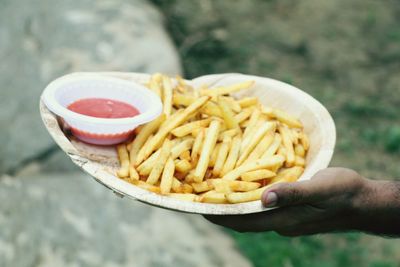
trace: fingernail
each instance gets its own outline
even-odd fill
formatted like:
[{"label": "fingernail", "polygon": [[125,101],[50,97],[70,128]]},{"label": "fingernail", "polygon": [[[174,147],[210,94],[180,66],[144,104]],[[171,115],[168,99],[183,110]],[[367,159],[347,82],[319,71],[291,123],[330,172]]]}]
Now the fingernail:
[{"label": "fingernail", "polygon": [[272,207],[276,206],[278,198],[277,194],[274,192],[268,192],[266,196],[264,198],[264,206],[267,207]]}]

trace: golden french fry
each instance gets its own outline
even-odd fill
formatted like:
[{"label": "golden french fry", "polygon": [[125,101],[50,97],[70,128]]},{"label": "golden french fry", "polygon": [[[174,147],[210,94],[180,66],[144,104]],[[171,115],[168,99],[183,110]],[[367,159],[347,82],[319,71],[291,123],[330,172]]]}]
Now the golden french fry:
[{"label": "golden french fry", "polygon": [[235,111],[233,112],[237,113],[241,112],[242,108],[241,107],[237,101],[231,97],[227,97],[221,96],[221,98],[223,98],[229,105],[232,111]]},{"label": "golden french fry", "polygon": [[242,181],[229,181],[229,185],[232,191],[237,192],[242,192],[251,191],[256,189],[260,187],[260,183],[256,182]]},{"label": "golden french fry", "polygon": [[261,140],[243,163],[245,163],[257,160],[257,159],[261,158],[264,153],[272,143],[274,139],[274,132],[270,131],[261,139]]},{"label": "golden french fry", "polygon": [[281,138],[280,134],[275,134],[274,139],[272,143],[267,149],[261,157],[262,158],[271,156],[275,154],[281,145]]},{"label": "golden french fry", "polygon": [[172,99],[173,89],[170,78],[168,76],[164,76],[162,77],[163,91],[163,111],[167,118],[170,117],[171,113],[172,105]]},{"label": "golden french fry", "polygon": [[217,143],[215,146],[213,151],[212,152],[209,163],[209,167],[213,167],[215,164],[219,151],[220,147],[221,147],[222,143]]},{"label": "golden french fry", "polygon": [[129,164],[129,177],[134,180],[139,180],[139,175],[137,171],[133,165],[134,164]]},{"label": "golden french fry", "polygon": [[222,170],[222,173],[220,174],[224,175],[234,169],[235,166],[238,158],[241,146],[241,137],[239,136],[235,136],[232,141],[232,144],[231,144],[228,156]]},{"label": "golden french fry", "polygon": [[155,193],[160,194],[160,192],[161,192],[159,187],[149,184],[140,180],[139,180],[135,182],[135,185],[145,190]]},{"label": "golden french fry", "polygon": [[231,190],[229,182],[231,181],[220,179],[210,179],[210,180],[212,183],[215,191],[219,193],[223,193],[225,194],[230,193],[233,191]]},{"label": "golden french fry", "polygon": [[254,81],[245,81],[247,82],[243,82],[228,86],[214,87],[216,88],[202,90],[202,93],[203,95],[214,96],[224,95],[239,91],[244,89],[248,89],[254,85]]},{"label": "golden french fry", "polygon": [[221,193],[211,190],[199,197],[200,202],[209,203],[220,204],[227,203],[227,201],[224,193]]},{"label": "golden french fry", "polygon": [[[150,143],[148,148],[145,152],[144,158],[146,158],[163,142],[165,138],[170,132],[172,130],[184,122],[209,100],[209,97],[205,96],[198,99],[190,105],[184,110],[171,120],[167,120],[168,123],[162,126],[159,131],[155,134]],[[136,160],[136,165],[142,163]]]},{"label": "golden french fry", "polygon": [[279,182],[293,182],[299,179],[303,172],[304,172],[304,168],[299,166],[295,166],[281,171],[273,178],[272,178],[270,182],[271,184]]},{"label": "golden french fry", "polygon": [[161,148],[160,153],[155,164],[148,177],[146,181],[146,183],[151,184],[153,185],[157,183],[160,177],[163,170],[165,164],[167,160],[170,155],[171,146],[171,142],[169,139],[165,139],[165,140]]},{"label": "golden french fry", "polygon": [[173,179],[175,177],[173,177],[175,169],[175,165],[173,160],[170,156],[166,161],[165,165],[161,178],[160,188],[161,194],[166,194],[170,192],[171,190]]},{"label": "golden french fry", "polygon": [[157,94],[160,98],[162,97],[162,93],[161,91],[160,84],[162,77],[161,79],[161,74],[157,73],[153,75],[150,80],[149,85],[148,85],[150,90]]},{"label": "golden french fry", "polygon": [[242,108],[244,108],[256,105],[258,104],[258,99],[255,97],[246,97],[242,99],[237,101]]},{"label": "golden french fry", "polygon": [[187,95],[181,94],[173,94],[173,98],[172,99],[173,105],[178,106],[188,106],[193,103],[196,99],[195,97]]},{"label": "golden french fry", "polygon": [[207,170],[210,157],[217,141],[221,123],[219,120],[213,120],[210,124],[210,125],[206,132],[202,149],[200,155],[194,174],[194,178],[195,182],[200,182],[203,180],[206,170]]},{"label": "golden french fry", "polygon": [[258,169],[260,170],[251,171],[244,173],[241,175],[241,179],[244,181],[252,182],[254,181],[258,181],[264,179],[271,178],[276,176],[276,173],[270,170],[264,169]]},{"label": "golden french fry", "polygon": [[178,193],[182,193],[183,191],[181,190],[182,182],[178,179],[175,177],[173,177],[172,182],[171,188],[173,192]]},{"label": "golden french fry", "polygon": [[144,143],[142,147],[141,147],[136,155],[137,156],[132,156],[134,159],[133,163],[136,167],[137,166],[142,162],[143,162],[145,155],[146,151],[148,148],[151,142],[154,137],[154,135],[152,134],[150,135],[149,135],[147,139]]},{"label": "golden french fry", "polygon": [[182,139],[182,141],[172,147],[171,152],[171,157],[174,159],[178,158],[183,153],[186,151],[189,151],[192,146],[194,139],[190,137],[191,138],[186,138]]},{"label": "golden french fry", "polygon": [[[174,94],[173,97],[173,104],[176,106],[188,106],[195,102],[197,97],[193,96],[186,95],[180,94]],[[213,116],[222,117],[222,114],[219,108],[215,103],[211,102],[207,102],[200,110],[200,112],[210,116]],[[197,92],[197,90],[194,91]]]},{"label": "golden french fry", "polygon": [[278,149],[277,153],[275,154],[280,155],[281,155],[286,158],[287,156],[287,151],[284,145],[282,143],[281,145]]},{"label": "golden french fry", "polygon": [[276,123],[272,122],[266,122],[257,129],[255,133],[249,141],[248,143],[241,152],[240,156],[237,162],[236,166],[240,166],[252,151],[264,136],[267,132],[271,131],[274,132],[276,127]]},{"label": "golden french fry", "polygon": [[283,164],[284,160],[285,160],[284,157],[283,157],[279,155],[275,155],[270,157],[258,159],[257,161],[241,165],[240,166],[225,174],[222,178],[222,179],[231,180],[235,180],[237,179],[244,173],[255,170],[274,167],[274,166]]},{"label": "golden french fry", "polygon": [[201,147],[203,143],[205,133],[205,129],[203,127],[196,137],[194,141],[191,153],[191,159],[193,162],[197,162],[199,155],[200,155]]},{"label": "golden french fry", "polygon": [[220,175],[225,162],[230,148],[231,142],[230,138],[227,138],[221,145],[219,149],[212,173],[213,173],[214,177],[218,177]]},{"label": "golden french fry", "polygon": [[240,129],[239,128],[236,128],[232,129],[226,130],[220,133],[218,137],[218,141],[222,141],[227,138],[232,138],[240,132]]},{"label": "golden french fry", "polygon": [[270,187],[271,186],[270,184],[252,191],[244,192],[237,192],[231,193],[226,195],[228,202],[233,204],[236,203],[240,203],[258,200],[260,200],[262,195],[264,191]]},{"label": "golden french fry", "polygon": [[291,167],[293,166],[295,161],[295,157],[294,150],[289,128],[283,125],[280,125],[278,128],[282,138],[282,143],[286,151],[286,167]]},{"label": "golden french fry", "polygon": [[240,126],[234,116],[234,114],[229,105],[227,101],[221,97],[219,97],[218,100],[219,107],[221,111],[222,115],[223,118],[228,129],[237,128]]},{"label": "golden french fry", "polygon": [[187,93],[188,91],[188,86],[185,81],[181,76],[177,75],[176,78],[176,79],[178,83],[177,90],[182,93]]},{"label": "golden french fry", "polygon": [[301,128],[303,127],[300,121],[283,111],[278,109],[274,109],[273,112],[273,113],[277,120],[278,120],[283,123],[292,128]]},{"label": "golden french fry", "polygon": [[298,144],[294,146],[295,153],[296,155],[304,158],[305,156],[305,150],[302,144]]},{"label": "golden french fry", "polygon": [[183,136],[191,134],[191,133],[194,129],[202,127],[206,127],[210,124],[211,120],[211,118],[206,118],[208,119],[199,120],[188,123],[176,128],[170,132],[177,137],[183,137]]},{"label": "golden french fry", "polygon": [[137,154],[139,153],[139,151],[149,137],[158,129],[162,122],[164,122],[166,117],[165,114],[163,114],[153,121],[148,123],[141,128],[141,130],[136,136],[134,140],[131,144],[130,155],[130,161],[132,164],[135,163]]},{"label": "golden french fry", "polygon": [[261,113],[271,119],[276,118],[274,113],[274,109],[270,107],[261,106]]},{"label": "golden french fry", "polygon": [[296,155],[295,158],[295,163],[293,163],[297,166],[299,166],[304,167],[305,165],[305,159],[302,157]]},{"label": "golden french fry", "polygon": [[304,132],[303,132],[299,134],[299,137],[302,145],[305,151],[308,151],[309,149],[310,144],[309,140],[307,136]]},{"label": "golden french fry", "polygon": [[175,163],[175,169],[180,172],[183,173],[185,173],[189,171],[190,169],[191,171],[192,166],[190,162],[186,159],[181,159],[183,160],[177,160]]},{"label": "golden french fry", "polygon": [[137,171],[141,174],[139,175],[149,175],[154,165],[157,160],[160,153],[160,150],[159,150],[154,153],[145,161],[137,167]]},{"label": "golden french fry", "polygon": [[299,134],[298,129],[294,128],[293,128],[291,130],[290,128],[291,139],[292,137],[292,142],[295,146],[296,145],[299,143]]},{"label": "golden french fry", "polygon": [[187,150],[183,152],[179,155],[179,157],[181,160],[185,160],[190,161],[191,159],[190,152]]},{"label": "golden french fry", "polygon": [[129,166],[130,168],[129,156],[128,151],[125,144],[121,144],[117,145],[117,150],[118,156],[120,163],[120,168],[117,172],[118,177],[123,178],[128,177],[129,175]]},{"label": "golden french fry", "polygon": [[248,134],[252,132],[254,132],[254,128],[255,128],[259,120],[261,113],[261,111],[257,108],[255,109],[254,109],[250,117],[248,124],[245,129],[243,134],[243,138],[247,137]]},{"label": "golden french fry", "polygon": [[201,109],[200,112],[207,115],[212,116],[214,116],[222,118],[223,116],[221,111],[219,107],[215,103],[211,102],[207,102]]},{"label": "golden french fry", "polygon": [[188,193],[171,193],[167,195],[173,198],[175,198],[182,201],[188,201],[195,202],[197,197],[197,195]]},{"label": "golden french fry", "polygon": [[211,190],[214,188],[213,184],[211,180],[205,180],[205,181],[198,183],[192,183],[191,185],[196,193],[199,193]]},{"label": "golden french fry", "polygon": [[248,108],[244,109],[239,113],[235,115],[235,118],[236,120],[239,124],[244,121],[250,117],[253,111],[253,109],[251,108]]}]

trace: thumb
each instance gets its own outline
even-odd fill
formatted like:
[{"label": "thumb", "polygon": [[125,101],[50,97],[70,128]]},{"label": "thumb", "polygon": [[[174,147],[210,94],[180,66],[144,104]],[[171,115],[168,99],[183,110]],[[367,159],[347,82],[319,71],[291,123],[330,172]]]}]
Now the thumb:
[{"label": "thumb", "polygon": [[267,207],[277,207],[293,205],[297,205],[306,203],[310,201],[314,198],[317,193],[314,186],[307,181],[303,181],[305,182],[280,183],[273,186],[269,188],[264,191],[261,199],[264,206]]}]

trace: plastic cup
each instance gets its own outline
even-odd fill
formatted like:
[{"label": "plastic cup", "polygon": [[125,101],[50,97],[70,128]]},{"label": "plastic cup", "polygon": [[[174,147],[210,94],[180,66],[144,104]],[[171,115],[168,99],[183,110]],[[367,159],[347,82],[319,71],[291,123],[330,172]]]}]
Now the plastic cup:
[{"label": "plastic cup", "polygon": [[[110,145],[120,143],[127,140],[131,135],[136,127],[151,121],[158,117],[162,111],[162,105],[159,96],[140,84],[131,81],[127,81],[120,79],[95,75],[68,75],[55,80],[46,87],[43,93],[42,98],[48,109],[63,119],[70,128],[73,135],[82,141],[92,144],[101,145]],[[140,114],[133,117],[123,118],[98,118],[80,114],[72,111],[67,108],[70,104],[78,100],[86,98],[103,98],[121,101],[132,105],[138,109]]]}]

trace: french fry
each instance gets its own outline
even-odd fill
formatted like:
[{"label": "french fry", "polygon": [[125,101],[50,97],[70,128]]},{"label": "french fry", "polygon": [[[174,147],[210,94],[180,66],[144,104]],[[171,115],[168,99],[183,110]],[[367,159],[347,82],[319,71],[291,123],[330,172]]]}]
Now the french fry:
[{"label": "french fry", "polygon": [[216,191],[211,190],[201,196],[199,199],[200,202],[209,203],[220,204],[227,203],[227,201],[225,195],[226,194],[216,192]]},{"label": "french fry", "polygon": [[[197,97],[186,95],[178,94],[174,94],[173,97],[173,104],[176,106],[188,106],[195,102],[196,98]],[[215,103],[211,102],[207,102],[200,110],[200,112],[210,116],[213,116],[222,117],[222,114],[219,108]]]},{"label": "french fry", "polygon": [[294,150],[296,155],[304,158],[305,156],[305,150],[302,144],[297,144],[296,146],[295,144]]},{"label": "french fry", "polygon": [[149,184],[140,180],[139,180],[135,182],[135,185],[145,190],[155,193],[160,194],[161,192],[159,187]]},{"label": "french fry", "polygon": [[241,153],[236,165],[237,166],[238,166],[246,160],[248,156],[260,141],[266,134],[269,131],[275,131],[276,124],[272,122],[266,122],[257,130],[251,139],[248,144]]},{"label": "french fry", "polygon": [[304,167],[305,165],[305,159],[302,157],[296,155],[295,158],[295,162],[293,163],[297,166]]},{"label": "french fry", "polygon": [[259,104],[258,103],[258,99],[255,97],[246,97],[242,99],[237,101],[242,108],[245,108]]},{"label": "french fry", "polygon": [[220,109],[216,104],[212,102],[208,102],[201,108],[200,112],[210,116],[214,116],[222,118],[223,117],[222,113]]},{"label": "french fry", "polygon": [[217,177],[220,175],[225,162],[230,148],[231,142],[230,138],[227,138],[221,145],[219,149],[212,173],[215,176],[213,177]]},{"label": "french fry", "polygon": [[242,141],[240,154],[242,154],[246,147],[248,147],[249,143],[253,140],[255,135],[260,128],[264,125],[265,125],[266,121],[264,118],[260,118],[257,122],[256,125],[253,126],[253,130],[245,136],[246,135],[243,135],[243,139]]},{"label": "french fry", "polygon": [[261,157],[262,158],[271,156],[275,154],[279,148],[281,144],[281,138],[280,134],[275,134],[274,139],[272,143],[267,149]]},{"label": "french fry", "polygon": [[217,143],[215,146],[214,150],[212,152],[209,163],[209,166],[212,167],[214,166],[219,152],[220,146],[221,148],[222,143]]},{"label": "french fry", "polygon": [[243,134],[243,138],[247,137],[248,134],[254,131],[254,129],[252,128],[256,127],[257,123],[259,120],[261,113],[261,111],[257,108],[253,110],[253,112],[250,117],[249,122],[245,129]]},{"label": "french fry", "polygon": [[275,109],[274,108],[273,113],[277,120],[278,120],[283,123],[292,128],[301,128],[303,127],[300,121],[297,119],[291,116],[285,112],[281,110],[277,109]]},{"label": "french fry", "polygon": [[186,201],[195,202],[195,201],[198,196],[194,194],[186,193],[171,193],[167,195],[169,196],[182,201]]},{"label": "french fry", "polygon": [[177,160],[175,163],[175,169],[180,172],[183,173],[185,173],[189,171],[190,169],[191,171],[192,166],[190,162],[186,159],[182,159],[184,160]]},{"label": "french fry", "polygon": [[253,201],[260,200],[262,195],[264,191],[270,187],[271,186],[270,184],[252,191],[244,192],[237,192],[231,193],[226,195],[228,202],[233,204],[236,203],[240,203]]},{"label": "french fry", "polygon": [[139,180],[139,175],[133,164],[129,164],[129,177],[134,180]]},{"label": "french fry", "polygon": [[236,128],[232,129],[226,130],[220,133],[218,137],[218,141],[222,141],[226,138],[232,138],[240,132],[240,129],[239,128]]},{"label": "french fry", "polygon": [[292,140],[290,134],[290,130],[286,126],[280,125],[278,128],[279,131],[282,137],[282,143],[284,147],[286,150],[286,167],[291,167],[293,166],[295,161],[295,157],[293,145]]},{"label": "french fry", "polygon": [[153,166],[157,160],[158,157],[160,153],[160,150],[159,150],[154,153],[145,161],[137,167],[137,171],[138,171],[140,175],[149,175]]},{"label": "french fry", "polygon": [[220,127],[221,124],[219,120],[213,120],[210,124],[210,125],[206,132],[202,149],[200,155],[199,160],[194,173],[194,178],[195,182],[200,182],[203,180],[206,170],[207,170],[210,157],[217,141],[218,136]]},{"label": "french fry", "polygon": [[221,174],[224,175],[229,172],[235,167],[237,160],[238,159],[241,145],[241,137],[239,136],[235,136],[232,141],[232,143],[230,147],[229,153],[227,157],[226,161],[223,167],[222,172]]},{"label": "french fry", "polygon": [[146,151],[148,148],[151,142],[154,137],[154,135],[152,134],[150,134],[144,143],[142,147],[141,147],[136,155],[137,156],[131,156],[135,159],[134,160],[133,162],[134,166],[138,166],[144,160]]},{"label": "french fry", "polygon": [[279,155],[275,155],[277,156],[273,156],[265,158],[258,159],[257,161],[246,164],[244,164],[234,169],[223,176],[222,179],[231,180],[235,180],[237,179],[244,173],[255,170],[267,168],[266,169],[273,167],[277,165],[281,165],[284,161],[284,157],[283,157]]},{"label": "french fry", "polygon": [[251,191],[256,189],[260,187],[260,183],[255,182],[243,181],[229,181],[229,185],[232,191],[238,192],[242,192]]},{"label": "french fry", "polygon": [[247,158],[243,163],[245,163],[253,161],[258,159],[261,158],[264,153],[272,143],[274,139],[274,133],[271,131],[264,135],[264,136]]},{"label": "french fry", "polygon": [[239,113],[235,115],[235,119],[239,124],[244,121],[251,116],[251,115],[253,111],[253,109],[249,108],[245,108],[247,109],[244,109]]},{"label": "french fry", "polygon": [[276,118],[274,111],[274,109],[270,107],[261,106],[261,112],[262,114],[267,116],[268,118],[272,119]]},{"label": "french fry", "polygon": [[174,159],[178,158],[183,152],[188,151],[189,151],[192,146],[194,139],[192,138],[183,138],[181,142],[173,146],[171,150],[171,157]]},{"label": "french fry", "polygon": [[235,111],[233,112],[237,113],[241,112],[242,108],[241,107],[237,101],[231,97],[227,97],[221,96],[221,98],[223,98],[226,102],[227,103],[228,103],[232,111]]},{"label": "french fry", "polygon": [[180,159],[183,160],[190,161],[191,159],[190,153],[187,149],[186,151],[183,151],[179,156]]},{"label": "french fry", "polygon": [[188,95],[174,93],[173,96],[172,101],[173,105],[178,106],[184,106],[186,107],[193,103],[196,100],[195,97]]},{"label": "french fry", "polygon": [[206,118],[208,119],[199,120],[192,122],[186,124],[176,128],[170,132],[177,137],[183,137],[183,136],[191,134],[191,133],[194,129],[202,127],[206,127],[210,124],[211,120],[211,118]]},{"label": "french fry", "polygon": [[172,105],[172,96],[173,90],[170,78],[166,76],[163,76],[162,78],[163,90],[163,111],[167,118],[170,117],[171,113]]},{"label": "french fry", "polygon": [[186,84],[185,80],[180,76],[178,75],[177,74],[176,79],[178,83],[177,87],[176,87],[179,92],[182,93],[188,93],[188,87],[190,87]]},{"label": "french fry", "polygon": [[214,188],[215,191],[219,193],[222,193],[227,194],[233,192],[230,186],[230,181],[221,179],[210,179],[210,181],[212,181]]},{"label": "french fry", "polygon": [[172,191],[176,193],[182,193],[183,191],[181,190],[182,182],[178,179],[175,177],[173,177],[171,187]]},{"label": "french fry", "polygon": [[162,94],[160,86],[161,76],[161,74],[157,73],[153,75],[150,80],[149,85],[150,90],[157,94],[161,99],[162,95]]},{"label": "french fry", "polygon": [[[168,123],[161,128],[154,136],[145,152],[144,158],[147,158],[163,141],[170,131],[178,126],[184,122],[209,100],[209,97],[205,96],[198,99],[186,108],[183,112],[179,114],[173,119],[167,121]],[[136,161],[136,165],[142,163],[137,160]]]},{"label": "french fry", "polygon": [[163,114],[153,121],[149,123],[148,123],[142,127],[140,132],[137,134],[135,138],[131,144],[130,155],[130,162],[134,163],[136,159],[137,154],[138,154],[140,149],[152,134],[158,129],[162,122],[164,122],[166,118],[165,114]]},{"label": "french fry", "polygon": [[243,82],[228,86],[221,87],[217,87],[210,89],[206,90],[202,90],[202,95],[215,96],[224,95],[239,91],[244,89],[248,89],[252,87],[254,85],[254,81],[245,81],[247,82]]},{"label": "french fry", "polygon": [[250,171],[242,174],[241,177],[242,180],[245,181],[251,182],[274,177],[275,175],[276,177],[276,173],[270,170],[264,169],[259,169],[261,170]]},{"label": "french fry", "polygon": [[295,166],[281,171],[273,178],[271,180],[271,184],[279,182],[293,182],[299,179],[303,172],[304,172],[304,168],[299,166]]},{"label": "french fry", "polygon": [[197,162],[199,155],[200,155],[201,147],[202,146],[205,134],[205,130],[206,129],[202,128],[198,135],[196,137],[194,141],[191,153],[191,158],[192,162]]},{"label": "french fry", "polygon": [[163,170],[165,164],[167,160],[170,155],[171,146],[171,142],[169,139],[165,139],[165,140],[161,148],[160,153],[155,164],[148,177],[146,181],[146,183],[151,184],[153,185],[157,183]]},{"label": "french fry", "polygon": [[290,132],[292,140],[293,145],[297,145],[299,142],[299,134],[298,129],[294,128],[290,129]]},{"label": "french fry", "polygon": [[120,168],[117,172],[118,177],[123,178],[128,177],[129,175],[129,166],[130,168],[129,156],[128,151],[125,144],[121,144],[117,145],[117,150],[118,156],[120,163]]},{"label": "french fry", "polygon": [[175,177],[173,177],[175,169],[175,165],[173,160],[170,156],[166,161],[164,169],[162,173],[160,187],[161,194],[168,194],[171,190],[173,179]]},{"label": "french fry", "polygon": [[222,116],[228,129],[237,128],[239,127],[238,121],[235,119],[234,114],[226,100],[220,97],[219,99],[218,97],[218,102],[220,110],[221,110]]},{"label": "french fry", "polygon": [[205,180],[205,181],[198,183],[193,183],[191,184],[193,188],[194,192],[199,193],[211,190],[214,188],[212,181],[208,180]]},{"label": "french fry", "polygon": [[310,144],[309,140],[307,136],[304,132],[303,132],[299,134],[299,137],[302,145],[305,151],[308,151],[309,149]]}]

